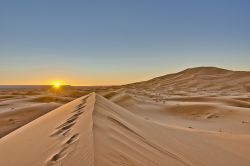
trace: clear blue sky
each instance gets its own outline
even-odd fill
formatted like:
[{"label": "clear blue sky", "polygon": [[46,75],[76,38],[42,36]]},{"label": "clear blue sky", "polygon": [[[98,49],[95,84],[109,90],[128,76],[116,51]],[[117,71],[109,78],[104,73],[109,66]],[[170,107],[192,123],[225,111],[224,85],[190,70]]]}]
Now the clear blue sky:
[{"label": "clear blue sky", "polygon": [[250,0],[136,0],[78,0],[43,0],[39,1],[33,0],[0,0],[0,84],[46,84],[53,80],[61,80],[68,84],[82,85],[105,84],[120,84],[142,80],[184,69],[188,67],[203,66],[214,66],[237,70],[250,70]]}]

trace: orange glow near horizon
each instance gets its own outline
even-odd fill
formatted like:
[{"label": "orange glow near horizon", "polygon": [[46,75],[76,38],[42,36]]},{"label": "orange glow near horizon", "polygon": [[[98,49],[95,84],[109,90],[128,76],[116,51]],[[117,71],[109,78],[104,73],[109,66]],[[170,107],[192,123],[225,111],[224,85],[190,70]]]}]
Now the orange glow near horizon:
[{"label": "orange glow near horizon", "polygon": [[124,74],[120,74],[124,76],[120,79],[118,75],[114,75],[108,74],[110,75],[91,76],[87,75],[86,77],[76,77],[62,76],[59,78],[50,79],[44,78],[40,78],[32,77],[35,79],[29,80],[21,80],[16,81],[15,85],[50,85],[53,87],[61,87],[65,85],[78,86],[96,86],[121,85],[140,81],[144,81],[150,79],[154,77],[154,74],[144,74],[139,73],[141,74],[129,74],[131,75]]},{"label": "orange glow near horizon", "polygon": [[92,86],[121,85],[140,81],[144,81],[155,77],[156,76],[162,75],[165,73],[163,72],[136,72],[132,73],[122,72],[117,73],[99,74],[93,73],[95,74],[89,73],[91,74],[75,74],[73,73],[72,75],[66,74],[55,74],[47,72],[46,73],[42,72],[41,74],[35,74],[33,75],[26,73],[19,74],[14,77],[14,75],[4,75],[0,81],[0,85],[50,85],[51,87],[60,86],[68,85],[77,86]]}]

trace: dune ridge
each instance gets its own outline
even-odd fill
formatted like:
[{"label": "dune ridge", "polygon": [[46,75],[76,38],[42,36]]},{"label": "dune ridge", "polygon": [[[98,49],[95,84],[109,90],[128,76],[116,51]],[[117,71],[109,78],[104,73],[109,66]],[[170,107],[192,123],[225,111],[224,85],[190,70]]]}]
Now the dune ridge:
[{"label": "dune ridge", "polygon": [[1,165],[8,166],[49,166],[53,165],[58,166],[110,166],[114,165],[145,166],[164,166],[168,165],[185,166],[209,166],[213,165],[224,166],[233,166],[235,165],[248,166],[250,162],[248,155],[250,151],[247,145],[250,144],[250,134],[243,134],[212,132],[208,132],[192,128],[178,127],[173,127],[169,125],[165,125],[149,118],[145,118],[134,112],[116,104],[108,99],[94,93],[81,97],[50,112],[7,135],[0,140],[0,157]]}]

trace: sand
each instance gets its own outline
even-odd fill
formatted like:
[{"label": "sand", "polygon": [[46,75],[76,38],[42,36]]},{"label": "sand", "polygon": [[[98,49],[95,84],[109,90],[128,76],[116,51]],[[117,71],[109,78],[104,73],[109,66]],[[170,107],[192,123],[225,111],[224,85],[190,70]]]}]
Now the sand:
[{"label": "sand", "polygon": [[[62,105],[72,100],[73,99],[58,97],[52,97],[48,95],[44,96],[45,95],[31,96],[25,96],[21,95],[11,96],[1,95],[2,101],[0,101],[0,138],[4,136],[22,126],[49,112]],[[22,91],[21,89],[20,92]]]},{"label": "sand", "polygon": [[168,123],[156,122],[157,116],[153,120],[142,117],[94,93],[87,96],[81,97],[50,112],[0,139],[0,160],[2,165],[15,166],[21,165],[26,166],[52,165],[65,166],[97,165],[101,166],[124,165],[197,165],[201,166],[220,165],[230,166],[236,165],[247,166],[250,162],[249,154],[250,134],[244,134],[210,131],[192,128],[168,125]]},{"label": "sand", "polygon": [[[185,70],[181,72],[138,83],[115,87],[95,88],[98,93],[91,93],[68,103],[64,105],[65,97],[57,99],[56,103],[54,98],[43,96],[37,96],[33,98],[16,99],[11,94],[1,97],[4,103],[13,103],[16,111],[8,111],[0,114],[1,125],[9,127],[12,122],[9,118],[16,116],[20,118],[23,112],[27,112],[21,121],[27,121],[25,125],[4,136],[0,140],[0,165],[7,166],[89,166],[126,166],[233,166],[237,165],[244,166],[249,166],[250,160],[250,95],[248,87],[250,83],[250,72],[237,72],[215,68],[195,68]],[[67,93],[76,95],[87,92],[83,89],[78,89],[79,93],[75,89]],[[6,113],[8,118],[1,121]],[[27,120],[25,116],[34,117]],[[52,107],[59,107],[51,111]],[[38,110],[34,116],[34,109]],[[0,109],[8,106],[2,105]],[[88,86],[87,91],[92,91]]]},{"label": "sand", "polygon": [[88,99],[84,97],[78,99],[61,107],[54,110],[11,133],[1,139],[0,140],[0,156],[1,165],[11,166],[18,165],[26,166],[53,165],[75,165],[85,164],[88,165],[93,165],[93,155],[93,136],[92,127],[93,123],[92,118],[92,113],[95,100],[95,96],[91,95]]}]

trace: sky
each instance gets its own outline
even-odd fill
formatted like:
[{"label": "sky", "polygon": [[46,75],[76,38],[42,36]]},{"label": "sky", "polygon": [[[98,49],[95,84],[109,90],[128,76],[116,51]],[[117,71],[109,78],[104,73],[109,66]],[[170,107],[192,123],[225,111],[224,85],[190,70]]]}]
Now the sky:
[{"label": "sky", "polygon": [[205,66],[213,66],[235,70],[250,70],[250,0],[244,0],[116,0],[44,0],[40,1],[34,0],[0,0],[0,85],[13,85],[50,84],[54,81],[60,81],[64,84],[77,85],[112,85],[123,84],[145,80],[158,76],[182,70],[190,67]]}]

